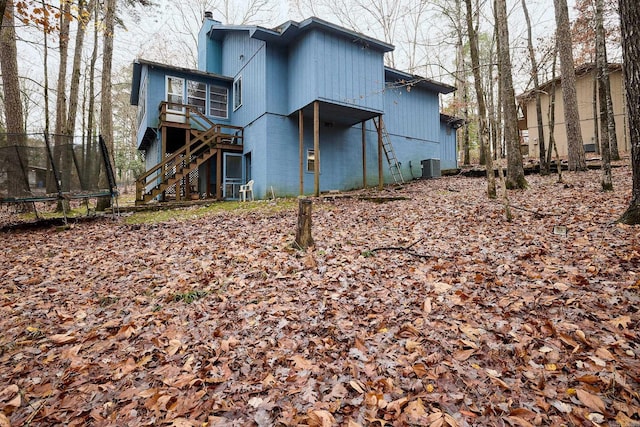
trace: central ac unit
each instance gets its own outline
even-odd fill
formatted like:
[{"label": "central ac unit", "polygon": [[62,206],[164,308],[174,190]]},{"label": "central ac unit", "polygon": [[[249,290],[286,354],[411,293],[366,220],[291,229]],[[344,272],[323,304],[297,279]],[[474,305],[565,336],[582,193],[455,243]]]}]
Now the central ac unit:
[{"label": "central ac unit", "polygon": [[439,159],[426,159],[421,161],[422,174],[422,178],[432,178],[441,176],[440,161]]}]

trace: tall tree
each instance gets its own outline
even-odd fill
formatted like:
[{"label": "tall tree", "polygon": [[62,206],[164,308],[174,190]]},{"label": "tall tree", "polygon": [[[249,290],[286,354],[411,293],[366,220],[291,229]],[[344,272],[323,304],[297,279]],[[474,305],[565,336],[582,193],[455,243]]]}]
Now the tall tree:
[{"label": "tall tree", "polygon": [[[59,65],[56,89],[56,114],[54,144],[55,144],[54,153],[56,164],[59,168],[62,187],[62,191],[70,191],[71,178],[72,154],[69,144],[73,142],[64,136],[67,120],[67,86],[68,52],[71,16],[71,1],[61,3],[61,12],[59,16]],[[58,211],[68,210],[68,201],[64,200],[60,200],[58,204]]]},{"label": "tall tree", "polygon": [[491,154],[489,139],[489,129],[487,123],[487,110],[485,102],[485,96],[482,84],[482,79],[480,71],[480,63],[478,41],[478,31],[473,22],[472,0],[465,0],[466,6],[466,18],[467,28],[474,80],[474,84],[478,105],[478,131],[481,141],[480,145],[485,154],[484,156],[486,164],[487,180],[487,193],[490,198],[497,198],[495,175],[493,165],[493,158]]},{"label": "tall tree", "polygon": [[[100,132],[107,146],[109,154],[113,153],[114,144],[113,139],[112,91],[112,74],[113,52],[117,0],[106,0],[104,7],[105,7],[103,42],[102,69],[101,92]],[[99,200],[96,210],[104,210],[110,206],[111,200],[108,196]]]},{"label": "tall tree", "polygon": [[99,173],[98,165],[93,162],[93,156],[95,140],[94,136],[95,126],[95,73],[99,47],[99,9],[98,2],[94,2],[93,13],[94,17],[93,40],[93,45],[88,72],[88,95],[87,93],[88,104],[86,112],[87,117],[86,120],[84,152],[83,169],[85,176],[85,180],[89,180],[93,176]]},{"label": "tall tree", "polygon": [[609,121],[607,103],[607,87],[609,86],[608,67],[606,56],[606,47],[605,34],[603,22],[603,0],[595,0],[596,4],[596,52],[598,79],[598,91],[600,119],[600,142],[602,161],[602,179],[601,183],[603,191],[613,191],[613,186],[611,172],[611,156],[609,144]]},{"label": "tall tree", "polygon": [[629,131],[631,144],[632,182],[632,195],[629,207],[619,220],[628,224],[640,224],[640,52],[638,48],[640,41],[640,4],[637,0],[619,0],[620,13],[624,71],[627,94],[627,108],[629,120]]},{"label": "tall tree", "polygon": [[498,61],[500,80],[502,84],[501,93],[504,121],[504,132],[507,151],[507,166],[506,187],[509,189],[522,189],[527,187],[520,148],[520,140],[517,119],[517,109],[515,99],[515,93],[513,85],[512,69],[509,42],[509,36],[507,16],[506,0],[495,0],[496,25],[498,36]]},{"label": "tall tree", "polygon": [[455,104],[456,108],[455,115],[459,115],[461,108],[464,115],[465,122],[462,128],[462,137],[463,165],[471,165],[470,154],[470,145],[468,115],[468,99],[467,78],[465,68],[465,58],[464,51],[463,32],[461,20],[464,16],[461,6],[461,0],[455,0],[455,11],[454,15],[456,18],[455,26],[456,38],[456,69],[455,74],[457,90],[455,94],[456,99]]},{"label": "tall tree", "polygon": [[4,101],[5,120],[7,135],[7,142],[9,146],[15,146],[15,150],[8,150],[6,159],[8,176],[9,194],[18,196],[23,195],[28,191],[28,183],[22,178],[27,176],[21,166],[24,158],[20,147],[24,145],[25,141],[24,117],[21,99],[18,68],[13,0],[8,0],[6,4],[5,15],[0,33],[0,69],[2,73],[2,82]]},{"label": "tall tree", "polygon": [[568,9],[566,0],[554,0],[554,6],[557,30],[556,33],[561,69],[561,81],[564,107],[564,114],[568,148],[568,162],[569,170],[575,171],[580,170],[586,170],[586,162],[577,101],[575,68],[573,58],[573,54]]},{"label": "tall tree", "polygon": [[[591,62],[597,62],[596,45],[594,41],[597,37],[597,29],[600,24],[604,32],[605,59],[608,63],[606,52],[609,46],[613,46],[615,51],[619,51],[620,41],[620,30],[617,0],[603,0],[599,12],[595,0],[577,0],[575,6],[578,15],[572,24],[572,34],[574,57],[578,63]],[[616,129],[615,117],[609,79],[609,70],[607,69],[604,78],[604,87],[606,96],[608,135],[612,160],[620,160]],[[598,72],[594,71],[594,100],[597,95],[598,90],[597,86]],[[594,101],[594,110],[599,111],[599,106]],[[594,115],[594,125],[597,125],[596,113]]]},{"label": "tall tree", "polygon": [[68,136],[73,136],[75,132],[76,122],[79,100],[80,79],[81,75],[82,55],[84,44],[84,40],[87,26],[92,16],[93,4],[94,0],[90,0],[88,6],[85,0],[78,0],[78,11],[77,22],[78,26],[76,35],[70,87],[68,113],[66,119],[65,127],[63,133]]},{"label": "tall tree", "polygon": [[531,64],[531,73],[534,86],[536,113],[539,153],[540,174],[549,175],[549,165],[546,160],[546,152],[541,98],[540,87],[538,72],[538,65],[533,44],[532,28],[526,0],[522,0],[522,6],[527,27],[527,42],[529,57]]}]

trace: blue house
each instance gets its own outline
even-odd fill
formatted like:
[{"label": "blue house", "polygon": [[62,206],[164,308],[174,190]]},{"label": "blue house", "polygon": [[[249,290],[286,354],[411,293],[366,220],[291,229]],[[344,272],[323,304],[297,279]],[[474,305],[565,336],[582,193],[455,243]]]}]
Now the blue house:
[{"label": "blue house", "polygon": [[142,203],[154,200],[206,198],[237,199],[241,185],[253,179],[256,198],[313,194],[333,190],[346,190],[421,177],[423,159],[437,159],[441,169],[456,168],[456,131],[460,121],[439,113],[439,95],[454,92],[454,87],[383,66],[384,54],[395,48],[391,45],[313,17],[301,22],[289,21],[274,29],[251,26],[221,25],[207,13],[199,34],[198,71],[142,60],[134,62],[131,103],[138,106],[138,148],[145,152],[147,172],[138,179],[137,202]]}]

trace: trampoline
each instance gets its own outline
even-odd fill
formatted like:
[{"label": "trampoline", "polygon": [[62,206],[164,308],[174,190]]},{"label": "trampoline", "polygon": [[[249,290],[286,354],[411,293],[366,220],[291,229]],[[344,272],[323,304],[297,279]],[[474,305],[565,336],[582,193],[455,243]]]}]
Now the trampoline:
[{"label": "trampoline", "polygon": [[75,138],[64,135],[49,135],[44,133],[22,134],[0,134],[0,204],[33,203],[36,216],[35,203],[40,202],[80,199],[87,201],[91,198],[110,197],[116,202],[118,193],[110,155],[102,135],[97,138]]}]

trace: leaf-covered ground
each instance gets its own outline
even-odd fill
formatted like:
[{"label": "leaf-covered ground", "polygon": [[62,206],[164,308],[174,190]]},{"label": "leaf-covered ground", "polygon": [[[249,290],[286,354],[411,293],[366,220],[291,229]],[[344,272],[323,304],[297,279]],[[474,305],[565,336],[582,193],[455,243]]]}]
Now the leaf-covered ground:
[{"label": "leaf-covered ground", "polygon": [[[598,192],[599,171],[564,175],[571,187],[556,183],[556,177],[529,176],[530,190],[509,193],[515,219],[506,223],[502,205],[485,197],[485,179],[454,177],[415,182],[402,189],[381,193],[408,198],[380,204],[352,197],[313,202],[313,235],[317,248],[303,253],[292,248],[297,214],[295,207],[279,211],[267,202],[255,202],[256,210],[212,214],[201,218],[140,225],[106,219],[78,225],[64,232],[53,228],[0,233],[0,426],[90,425],[259,426],[367,426],[431,425],[435,426],[640,425],[640,228],[617,225],[613,222],[626,208],[630,194],[630,168],[614,169],[615,194]],[[566,226],[567,234],[554,234],[554,226]]]}]

